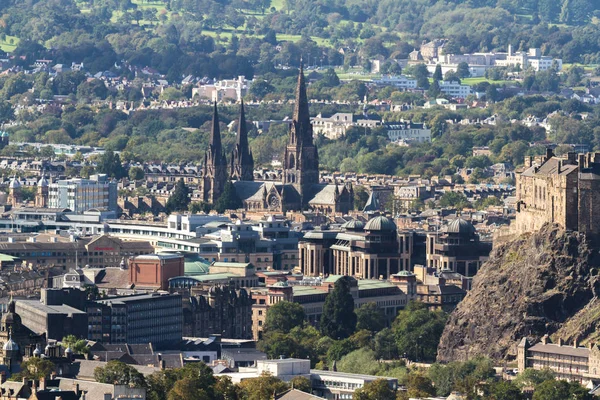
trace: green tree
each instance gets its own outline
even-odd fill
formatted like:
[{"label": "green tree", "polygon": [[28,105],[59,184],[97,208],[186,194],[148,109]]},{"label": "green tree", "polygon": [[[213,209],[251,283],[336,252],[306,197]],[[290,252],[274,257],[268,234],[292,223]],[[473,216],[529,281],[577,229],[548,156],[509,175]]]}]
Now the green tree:
[{"label": "green tree", "polygon": [[525,398],[523,394],[519,388],[513,383],[508,381],[498,381],[493,383],[489,385],[489,400],[522,400]]},{"label": "green tree", "polygon": [[239,385],[241,394],[240,398],[243,400],[260,400],[271,399],[275,395],[282,393],[288,389],[288,385],[279,379],[268,374],[265,373],[259,377],[243,380]]},{"label": "green tree", "polygon": [[10,379],[12,381],[22,381],[23,379],[32,380],[39,380],[43,378],[47,378],[54,372],[56,367],[54,363],[49,360],[35,357],[32,357],[22,363],[21,364],[21,371],[18,373],[12,375]]},{"label": "green tree", "polygon": [[128,385],[134,387],[141,388],[146,386],[146,382],[144,376],[133,367],[118,360],[111,360],[103,367],[96,367],[94,371],[94,381],[101,383],[107,383],[111,384]]},{"label": "green tree", "polygon": [[353,395],[353,399],[360,400],[396,400],[396,393],[390,386],[386,379],[378,379],[371,382],[367,382],[364,386],[356,390]]},{"label": "green tree", "polygon": [[438,80],[434,80],[432,84],[430,86],[427,92],[427,96],[431,99],[435,99],[439,97],[441,93],[440,85]]},{"label": "green tree", "polygon": [[586,390],[580,390],[583,389],[579,384],[573,382],[571,384],[563,380],[559,380],[552,379],[543,382],[536,386],[533,396],[533,400],[560,400],[569,399],[586,400],[595,398]]},{"label": "green tree", "polygon": [[174,189],[166,204],[166,209],[169,214],[176,211],[186,211],[190,202],[190,198],[188,194],[188,189],[184,182],[183,178],[181,178],[176,184]]},{"label": "green tree", "polygon": [[433,74],[433,81],[439,81],[443,80],[443,77],[441,64],[437,64],[435,70]]},{"label": "green tree", "polygon": [[386,323],[386,319],[385,315],[381,309],[373,302],[369,302],[361,306],[356,310],[357,322],[356,329],[361,330],[365,329],[372,332],[378,332],[385,328]]},{"label": "green tree", "polygon": [[407,390],[405,394],[406,394],[406,399],[412,398],[431,397],[435,396],[436,392],[431,380],[427,377],[417,372],[413,372],[408,375],[406,386]]},{"label": "green tree", "polygon": [[293,378],[292,378],[289,383],[292,388],[302,391],[306,393],[311,393],[312,391],[312,385],[310,379],[307,378],[303,376],[297,376]]},{"label": "green tree", "polygon": [[541,383],[550,380],[554,380],[555,378],[554,372],[549,369],[542,369],[540,370],[531,368],[527,368],[522,372],[515,378],[514,383],[521,389],[528,387],[535,387]]},{"label": "green tree", "polygon": [[469,69],[469,65],[465,62],[460,62],[457,66],[456,74],[457,74],[459,78],[467,78],[471,76],[470,70]]},{"label": "green tree", "polygon": [[418,88],[427,89],[429,88],[429,73],[425,64],[417,64],[412,70],[412,74],[417,81],[417,86]]},{"label": "green tree", "polygon": [[286,301],[280,301],[268,309],[265,321],[264,332],[273,331],[277,331],[288,334],[293,328],[298,326],[302,327],[305,322],[305,312],[303,307],[297,303]]},{"label": "green tree", "polygon": [[465,208],[470,207],[468,200],[464,194],[459,192],[448,191],[441,196],[439,200],[439,206],[445,208],[445,207],[450,208],[455,208],[461,210]]},{"label": "green tree", "polygon": [[199,381],[191,378],[183,378],[183,379],[176,381],[172,389],[168,393],[167,400],[212,400],[213,398],[209,396],[205,389],[201,387]]},{"label": "green tree", "polygon": [[242,208],[243,204],[237,193],[233,184],[230,180],[225,185],[223,191],[221,195],[215,203],[214,208],[218,213],[222,213],[228,210],[234,210]]},{"label": "green tree", "polygon": [[399,353],[404,354],[413,359],[424,360],[434,360],[437,352],[437,347],[446,322],[447,316],[443,311],[430,311],[425,304],[412,301],[409,303],[405,309],[400,311],[393,324],[392,328],[394,332]]},{"label": "green tree", "polygon": [[188,209],[191,213],[195,214],[199,213],[203,213],[207,214],[211,211],[212,207],[210,204],[202,201],[198,202],[191,202],[188,207]]},{"label": "green tree", "polygon": [[119,154],[115,154],[112,150],[106,150],[102,156],[96,167],[97,172],[101,174],[105,174],[109,176],[118,179],[125,177],[127,173],[121,162]]},{"label": "green tree", "polygon": [[320,329],[323,334],[333,339],[346,338],[350,336],[356,329],[357,317],[354,311],[354,300],[350,292],[350,287],[353,282],[352,278],[345,276],[340,278],[335,282],[333,291],[328,294],[323,307],[323,311],[320,322]]},{"label": "green tree", "polygon": [[87,345],[87,341],[83,339],[80,339],[73,335],[68,335],[62,338],[62,343],[64,348],[70,347],[74,354],[89,354],[89,348]]},{"label": "green tree", "polygon": [[130,180],[140,180],[144,178],[144,171],[142,168],[138,167],[130,167],[128,175]]}]

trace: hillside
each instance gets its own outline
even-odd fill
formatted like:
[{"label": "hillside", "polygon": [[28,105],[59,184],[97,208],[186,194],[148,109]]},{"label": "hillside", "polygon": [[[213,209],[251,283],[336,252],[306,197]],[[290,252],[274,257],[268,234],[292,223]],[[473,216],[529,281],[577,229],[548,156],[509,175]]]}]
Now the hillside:
[{"label": "hillside", "polygon": [[582,338],[593,331],[597,320],[592,317],[600,308],[596,297],[600,288],[600,282],[597,276],[600,265],[600,255],[597,250],[592,250],[585,236],[574,232],[567,232],[555,226],[546,225],[540,232],[523,236],[513,241],[500,246],[494,250],[489,260],[475,277],[472,289],[451,315],[441,339],[438,351],[438,360],[443,361],[459,360],[481,354],[497,359],[513,359],[516,355],[516,346],[520,338],[525,335],[535,338],[560,331],[563,339],[571,339],[579,329],[579,323],[585,321],[592,329],[584,330]]}]

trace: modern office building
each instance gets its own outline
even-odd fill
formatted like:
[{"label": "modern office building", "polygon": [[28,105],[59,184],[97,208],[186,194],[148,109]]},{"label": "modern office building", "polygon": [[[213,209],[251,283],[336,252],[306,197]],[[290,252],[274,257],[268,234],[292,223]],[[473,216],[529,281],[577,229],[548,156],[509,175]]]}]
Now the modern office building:
[{"label": "modern office building", "polygon": [[16,303],[16,311],[21,317],[23,324],[35,333],[39,335],[45,335],[47,339],[62,340],[62,338],[68,335],[73,335],[79,338],[87,338],[88,330],[88,320],[86,312],[67,305],[47,305],[37,300],[18,300]]},{"label": "modern office building", "polygon": [[152,293],[127,296],[112,297],[89,303],[87,307],[88,319],[88,339],[105,343],[116,344],[120,343],[135,344],[151,343],[158,347],[182,340],[183,318],[182,297],[178,294]]},{"label": "modern office building", "polygon": [[82,212],[92,209],[117,211],[117,183],[110,180],[108,176],[103,173],[98,175],[93,175],[88,179],[83,179],[79,178],[62,180],[49,184],[48,189],[48,206],[52,208],[67,208],[75,212]]}]

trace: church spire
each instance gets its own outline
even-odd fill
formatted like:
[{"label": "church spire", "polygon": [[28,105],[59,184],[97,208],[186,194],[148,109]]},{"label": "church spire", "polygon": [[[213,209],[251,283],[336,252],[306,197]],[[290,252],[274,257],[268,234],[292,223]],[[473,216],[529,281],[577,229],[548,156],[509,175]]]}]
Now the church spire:
[{"label": "church spire", "polygon": [[217,104],[215,100],[214,104],[214,108],[212,122],[210,141],[210,150],[214,155],[216,154],[220,155],[222,152],[222,148],[220,131]]},{"label": "church spire", "polygon": [[248,141],[246,121],[243,100],[242,99],[238,124],[237,141],[232,154],[231,175],[232,179],[248,181],[254,180],[253,174],[254,168],[254,163],[252,155],[250,151]]},{"label": "church spire", "polygon": [[228,177],[227,170],[227,161],[222,146],[217,107],[216,101],[214,107],[209,145],[205,155],[203,171],[202,190],[202,200],[206,202],[213,203],[220,197]]},{"label": "church spire", "polygon": [[293,123],[290,141],[291,143],[300,145],[307,144],[312,144],[312,126],[310,120],[309,108],[302,62],[301,63],[297,82],[296,93],[296,97],[293,115]]}]

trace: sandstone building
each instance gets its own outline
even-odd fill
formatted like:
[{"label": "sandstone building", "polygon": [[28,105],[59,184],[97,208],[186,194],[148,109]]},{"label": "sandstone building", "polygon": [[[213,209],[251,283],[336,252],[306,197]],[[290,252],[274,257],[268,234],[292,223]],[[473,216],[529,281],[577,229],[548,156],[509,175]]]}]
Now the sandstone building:
[{"label": "sandstone building", "polygon": [[555,223],[568,230],[578,231],[596,237],[600,232],[600,225],[594,223],[594,216],[600,215],[600,153],[592,153],[584,154],[568,153],[566,158],[555,157],[551,150],[547,150],[546,155],[541,157],[526,157],[524,169],[516,173],[517,199],[517,211],[516,220],[512,227],[513,232],[517,234],[539,230],[544,223]]}]

